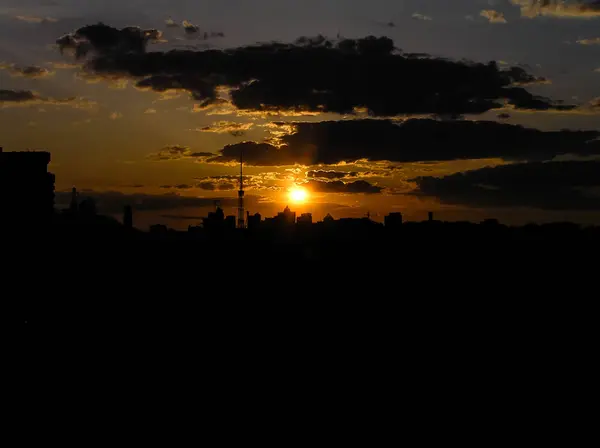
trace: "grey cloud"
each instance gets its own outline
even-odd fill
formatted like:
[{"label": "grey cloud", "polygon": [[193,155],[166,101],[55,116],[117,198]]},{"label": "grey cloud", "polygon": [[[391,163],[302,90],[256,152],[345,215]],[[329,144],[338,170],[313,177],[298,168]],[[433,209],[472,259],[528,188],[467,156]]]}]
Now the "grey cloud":
[{"label": "grey cloud", "polygon": [[228,121],[219,121],[207,126],[201,128],[197,128],[196,131],[200,132],[219,133],[228,133],[233,136],[238,137],[244,135],[246,131],[250,130],[253,126],[253,123],[240,123]]},{"label": "grey cloud", "polygon": [[562,161],[556,162],[514,164],[487,168],[459,173],[444,177],[421,177],[413,179],[419,187],[413,194],[436,197],[443,203],[476,207],[526,207],[547,210],[600,210],[600,161]]},{"label": "grey cloud", "polygon": [[8,71],[13,76],[17,76],[35,79],[43,78],[49,76],[53,75],[54,73],[42,67],[34,66],[19,66],[12,64],[0,63],[0,69],[4,69]]},{"label": "grey cloud", "polygon": [[440,161],[469,159],[500,158],[507,160],[550,160],[556,156],[570,153],[582,155],[600,154],[600,145],[592,141],[600,137],[600,131],[558,131],[546,132],[514,125],[483,121],[440,121],[421,119],[413,119],[398,123],[387,120],[348,120],[344,121],[279,123],[283,128],[292,128],[289,134],[280,137],[281,148],[268,143],[246,142],[225,146],[217,156],[205,160],[210,163],[236,163],[243,151],[245,164],[257,166],[284,166],[298,164],[306,166],[337,164],[343,162],[349,163],[361,160],[401,162]]},{"label": "grey cloud", "polygon": [[369,36],[363,39],[345,39],[335,43],[322,37],[298,39],[294,44],[271,43],[223,50],[146,52],[147,43],[160,33],[156,30],[142,30],[138,28],[117,29],[103,25],[94,25],[79,30],[58,40],[59,48],[72,48],[80,59],[86,57],[85,71],[109,79],[116,77],[130,77],[136,79],[138,87],[163,92],[174,89],[189,91],[195,101],[201,101],[198,111],[218,103],[218,88],[230,88],[232,103],[239,111],[269,113],[284,111],[296,113],[331,113],[354,114],[359,108],[375,116],[391,116],[411,114],[434,114],[444,116],[459,116],[465,114],[477,114],[502,107],[507,103],[515,108],[533,110],[567,110],[575,108],[534,95],[522,88],[524,71],[502,70],[493,62],[485,64],[431,57],[415,57],[398,50],[390,38]]},{"label": "grey cloud", "polygon": [[373,185],[367,181],[361,180],[346,183],[341,181],[325,181],[325,182],[313,180],[306,184],[310,190],[317,192],[330,193],[357,194],[378,194],[382,192],[384,188]]},{"label": "grey cloud", "polygon": [[58,98],[45,97],[35,92],[27,90],[8,90],[0,89],[0,106],[5,107],[24,105],[42,104],[53,105],[66,105],[77,108],[89,108],[95,103],[73,97],[72,98],[56,99]]}]

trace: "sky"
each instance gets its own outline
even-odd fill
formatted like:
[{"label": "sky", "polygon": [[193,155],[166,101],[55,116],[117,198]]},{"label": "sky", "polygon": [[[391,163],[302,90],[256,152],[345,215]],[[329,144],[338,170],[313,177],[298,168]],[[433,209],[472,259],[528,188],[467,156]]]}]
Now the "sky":
[{"label": "sky", "polygon": [[[68,192],[75,185],[82,195],[96,198],[100,212],[118,215],[126,203],[134,205],[138,227],[160,222],[180,229],[196,223],[219,201],[227,214],[235,214],[239,154],[244,153],[248,211],[270,216],[289,205],[299,213],[311,212],[317,220],[329,213],[336,218],[370,216],[379,221],[389,212],[402,212],[408,220],[423,220],[429,210],[444,220],[478,220],[494,217],[508,223],[559,221],[600,222],[600,1],[472,0],[206,0],[3,0],[0,4],[0,144],[5,151],[48,150],[52,155],[50,170],[56,175],[57,205],[68,203]],[[307,202],[291,202],[289,191],[299,188],[308,191]]]}]

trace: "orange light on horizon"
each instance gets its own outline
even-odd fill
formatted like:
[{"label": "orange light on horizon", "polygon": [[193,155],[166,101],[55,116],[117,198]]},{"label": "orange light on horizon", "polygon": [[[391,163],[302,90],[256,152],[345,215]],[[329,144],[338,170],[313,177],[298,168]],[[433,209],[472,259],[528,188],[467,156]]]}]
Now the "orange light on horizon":
[{"label": "orange light on horizon", "polygon": [[301,204],[307,202],[309,195],[308,191],[306,189],[299,187],[294,187],[290,189],[288,196],[291,202],[298,204]]}]

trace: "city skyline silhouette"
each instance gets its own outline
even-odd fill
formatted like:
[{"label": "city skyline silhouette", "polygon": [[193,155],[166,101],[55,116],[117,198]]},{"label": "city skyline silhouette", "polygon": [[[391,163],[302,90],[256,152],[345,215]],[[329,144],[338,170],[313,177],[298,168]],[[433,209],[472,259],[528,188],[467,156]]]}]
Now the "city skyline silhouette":
[{"label": "city skyline silhouette", "polygon": [[[391,212],[401,212],[406,221],[424,221],[431,210],[439,220],[481,222],[492,217],[509,225],[567,221],[590,225],[599,223],[600,92],[598,86],[597,8],[584,2],[504,2],[484,6],[472,0],[426,2],[378,0],[371,6],[352,1],[341,7],[338,1],[306,2],[255,0],[253,8],[242,2],[206,4],[183,0],[147,0],[142,16],[132,3],[108,1],[102,9],[90,1],[50,3],[32,0],[0,9],[0,29],[5,46],[0,49],[0,143],[7,151],[46,150],[53,154],[49,169],[56,177],[56,207],[68,208],[72,187],[95,202],[100,214],[122,219],[124,205],[134,207],[137,226],[145,230],[155,223],[183,231],[213,211],[215,200],[239,223],[247,210],[272,218],[289,205],[299,215],[311,213],[315,222],[330,214],[337,219],[370,217],[380,223]],[[239,159],[244,156],[244,207],[239,206]]]}]

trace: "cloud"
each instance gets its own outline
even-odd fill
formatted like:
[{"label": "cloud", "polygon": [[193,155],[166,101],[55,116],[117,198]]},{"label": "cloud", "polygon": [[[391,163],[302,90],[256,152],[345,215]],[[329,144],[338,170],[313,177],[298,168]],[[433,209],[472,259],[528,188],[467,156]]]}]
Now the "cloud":
[{"label": "cloud", "polygon": [[175,28],[179,27],[179,23],[175,22],[172,18],[169,18],[165,20],[165,26],[173,28]]},{"label": "cloud", "polygon": [[368,120],[280,123],[274,124],[291,128],[290,132],[280,137],[281,146],[275,146],[269,143],[246,142],[225,146],[218,155],[205,159],[209,163],[238,163],[242,151],[245,164],[257,166],[282,166],[298,164],[308,166],[323,164],[351,163],[362,160],[375,161],[409,162],[496,158],[513,161],[518,160],[548,160],[558,155],[571,153],[584,155],[600,153],[600,147],[589,142],[600,137],[600,131],[542,131],[519,126],[487,121],[439,121],[427,119],[413,119],[398,123],[388,120]]},{"label": "cloud", "polygon": [[[173,210],[181,208],[206,207],[214,207],[215,200],[219,200],[223,206],[234,206],[238,203],[236,198],[206,198],[186,196],[182,196],[174,193],[170,193],[162,195],[153,195],[140,193],[126,194],[121,192],[113,191],[97,192],[99,191],[86,191],[82,196],[88,197],[93,199],[97,202],[97,206],[100,213],[111,215],[123,213],[123,208],[127,205],[132,206],[135,211],[164,211]],[[71,192],[56,192],[56,201],[58,205],[68,205],[70,201]],[[253,199],[252,197],[248,197],[250,203]]]},{"label": "cloud", "polygon": [[597,193],[600,186],[600,161],[562,161],[561,162],[533,163],[506,165],[459,173],[440,178],[432,177],[421,177],[414,179],[418,187],[413,194],[437,197],[442,203],[477,207],[526,207],[547,210],[600,210],[600,197]]},{"label": "cloud", "polygon": [[109,117],[112,120],[117,120],[123,117],[123,114],[119,112],[112,112]]},{"label": "cloud", "polygon": [[129,28],[120,30],[102,25],[93,25],[57,40],[61,49],[74,49],[77,56],[86,59],[85,71],[104,78],[125,77],[136,79],[137,87],[161,93],[184,90],[201,103],[194,108],[201,110],[224,103],[218,94],[219,89],[230,89],[231,103],[241,113],[325,113],[355,114],[358,109],[380,117],[413,114],[434,114],[448,116],[481,113],[510,104],[519,109],[538,110],[566,110],[574,108],[532,94],[518,85],[531,76],[523,70],[501,70],[495,62],[485,64],[401,53],[390,38],[372,36],[362,39],[344,39],[335,43],[324,38],[302,38],[293,44],[271,43],[221,50],[174,50],[166,52],[146,52],[147,42],[159,35],[160,31]]},{"label": "cloud", "polygon": [[415,12],[415,13],[412,14],[412,18],[419,20],[427,21],[431,21],[433,20],[432,17]]},{"label": "cloud", "polygon": [[597,38],[589,38],[577,40],[577,43],[583,45],[600,45],[600,37],[595,37]]},{"label": "cloud", "polygon": [[91,53],[98,55],[117,55],[137,54],[145,52],[148,43],[152,41],[158,41],[162,38],[162,33],[155,29],[143,29],[136,27],[127,27],[120,30],[100,23],[99,24],[86,26],[79,29],[73,33],[62,36],[56,42],[61,52],[72,51],[78,59],[84,58]]},{"label": "cloud", "polygon": [[149,154],[146,158],[151,161],[168,161],[186,159],[192,159],[203,160],[203,159],[215,157],[215,153],[205,152],[193,152],[189,147],[180,145],[168,145],[157,152]]},{"label": "cloud", "polygon": [[506,18],[505,20],[504,14],[495,10],[482,10],[479,15],[488,19],[490,23],[500,24],[504,24],[507,23]]},{"label": "cloud", "polygon": [[0,89],[0,107],[23,106],[46,104],[47,105],[58,105],[56,106],[66,105],[72,107],[85,109],[93,107],[94,103],[83,99],[79,99],[74,97],[61,99],[45,97],[36,92],[25,90],[8,90]]},{"label": "cloud", "polygon": [[[200,182],[195,186],[198,188],[209,191],[233,191],[239,189],[239,176],[233,175],[221,175],[219,176],[213,176],[198,178]],[[268,189],[269,187],[264,184],[264,177],[261,173],[260,175],[247,175],[243,176],[244,184],[246,190],[257,190]]]},{"label": "cloud", "polygon": [[184,29],[186,33],[191,34],[193,34],[199,32],[200,28],[192,23],[186,20],[184,20],[182,24]]},{"label": "cloud", "polygon": [[159,151],[157,153],[153,153],[147,156],[147,160],[158,161],[163,161],[178,160],[193,157],[192,152],[190,148],[186,146],[176,145],[171,145],[163,148]]},{"label": "cloud", "polygon": [[228,133],[233,136],[238,137],[244,135],[246,130],[247,131],[253,127],[253,123],[239,123],[228,121],[221,121],[213,123],[212,125],[195,129],[199,132],[222,133]]},{"label": "cloud", "polygon": [[52,68],[57,69],[75,69],[82,68],[82,64],[77,63],[59,62],[51,62],[49,63],[48,63]]},{"label": "cloud", "polygon": [[308,171],[305,175],[309,178],[318,179],[322,178],[323,179],[335,180],[336,179],[343,179],[353,177],[355,177],[359,174],[356,172],[344,172],[329,170],[316,170],[312,171]]},{"label": "cloud", "polygon": [[144,114],[156,114],[158,110],[151,108],[144,110]]},{"label": "cloud", "polygon": [[368,182],[363,180],[359,180],[354,182],[345,183],[341,181],[336,181],[324,182],[313,180],[305,184],[309,189],[315,192],[330,193],[359,194],[378,194],[384,191],[382,187],[375,186]]},{"label": "cloud", "polygon": [[540,16],[545,16],[561,18],[580,18],[587,19],[600,17],[600,1],[596,0],[511,0],[512,4],[520,6],[521,10],[521,15],[525,17],[534,18]]},{"label": "cloud", "polygon": [[50,23],[54,23],[58,21],[57,19],[51,17],[47,17],[25,16],[19,15],[15,17],[15,19],[29,23],[38,23],[43,24]]},{"label": "cloud", "polygon": [[37,66],[19,66],[12,64],[0,63],[0,69],[4,69],[10,72],[12,76],[24,77],[33,79],[37,79],[47,77],[53,75],[54,73],[45,68]]}]

